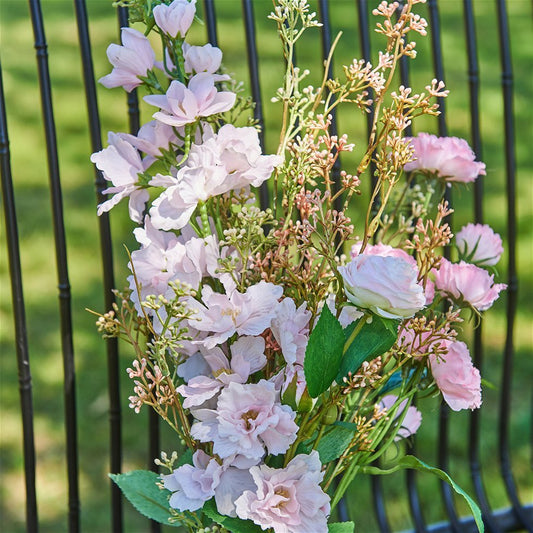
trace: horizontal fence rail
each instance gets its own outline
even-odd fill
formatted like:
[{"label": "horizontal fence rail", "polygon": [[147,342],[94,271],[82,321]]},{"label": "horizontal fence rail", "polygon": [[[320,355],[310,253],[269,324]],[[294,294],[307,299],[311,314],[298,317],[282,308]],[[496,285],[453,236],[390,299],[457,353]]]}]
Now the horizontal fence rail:
[{"label": "horizontal fence rail", "polygon": [[[14,22],[35,49],[37,72],[21,73],[9,41],[0,42],[4,82],[0,68],[0,158],[7,257],[12,303],[2,302],[12,317],[12,343],[2,356],[7,362],[3,387],[18,388],[17,407],[10,399],[5,408],[17,413],[21,434],[14,447],[21,450],[12,468],[24,473],[24,495],[17,496],[25,510],[23,517],[9,511],[2,517],[7,531],[35,533],[41,529],[94,532],[167,531],[171,529],[137,516],[113,483],[107,481],[106,474],[145,466],[157,472],[154,460],[162,450],[172,448],[155,412],[135,418],[127,408],[128,390],[123,385],[128,358],[122,359],[116,339],[107,339],[101,350],[90,320],[77,318],[75,305],[85,306],[80,295],[85,282],[74,271],[79,262],[70,251],[77,232],[67,224],[77,209],[90,211],[90,237],[84,236],[84,257],[98,258],[98,311],[111,309],[115,301],[113,290],[124,283],[124,273],[116,264],[126,263],[122,244],[125,221],[105,213],[96,221],[95,206],[105,200],[106,179],[89,163],[89,155],[102,149],[102,130],[114,128],[136,134],[146,118],[136,89],[121,100],[117,90],[111,97],[99,90],[96,80],[111,69],[104,61],[105,49],[110,40],[119,41],[118,29],[128,26],[128,10],[83,0],[47,2],[29,0],[24,13],[15,2],[1,7],[5,20]],[[451,80],[465,101],[460,113],[443,99],[440,114],[428,128],[442,137],[461,130],[480,160],[499,149],[503,167],[494,169],[506,194],[500,209],[505,209],[506,291],[501,351],[487,344],[486,337],[491,333],[483,322],[473,331],[470,345],[475,366],[497,377],[497,409],[490,429],[499,465],[498,479],[489,476],[484,450],[488,415],[485,407],[467,414],[459,421],[444,403],[434,409],[434,463],[454,476],[458,467],[469,470],[470,491],[480,507],[488,533],[515,531],[533,532],[533,495],[524,494],[518,479],[519,469],[532,468],[518,463],[514,454],[524,454],[514,446],[513,405],[520,399],[520,416],[530,424],[533,413],[523,415],[524,403],[531,407],[532,391],[515,388],[520,266],[517,255],[520,233],[517,209],[521,188],[517,151],[525,139],[518,137],[514,79],[516,55],[511,54],[510,11],[516,21],[518,11],[511,0],[456,0],[451,17],[449,0],[430,0],[419,10],[429,23],[423,68],[428,79]],[[222,49],[231,68],[245,69],[247,92],[255,103],[253,118],[260,127],[260,143],[265,152],[277,139],[271,125],[270,82],[265,75],[271,53],[264,31],[274,32],[274,25],[264,20],[272,5],[265,0],[205,0],[198,2],[199,16],[204,20],[203,39]],[[467,532],[476,530],[473,518],[464,515],[449,486],[444,483],[430,496],[420,489],[422,477],[410,469],[392,483],[376,475],[360,482],[366,489],[348,493],[338,511],[340,520],[359,520],[354,508],[366,514],[373,507],[372,531]],[[322,24],[317,39],[315,70],[323,67],[340,28],[353,56],[372,62],[380,46],[372,29],[375,2],[366,0],[316,0],[309,2]],[[44,147],[39,172],[48,171],[47,193],[51,199],[49,228],[28,228],[25,215],[15,207],[35,180],[33,175],[23,183],[25,157],[13,145],[24,143],[23,120],[17,110],[18,85],[25,78],[33,79],[35,99],[41,98],[39,143]],[[23,282],[30,284],[31,231],[49,232],[56,259],[59,309],[45,308],[58,317],[58,331],[39,339],[34,294],[23,293]],[[50,510],[40,501],[47,501],[45,476],[49,473],[46,463],[44,428],[51,418],[62,427],[62,436],[53,441],[66,461],[62,510]],[[84,127],[68,129],[66,101],[53,97],[69,82],[54,55],[62,38],[75,48],[79,65],[79,84],[71,89],[86,104],[78,116]],[[43,407],[48,398],[39,369],[45,364],[41,346],[59,369],[63,367],[62,388],[63,415],[52,417]],[[500,133],[501,142],[495,147],[484,122],[486,69],[499,77],[497,115],[502,122],[492,124]],[[489,186],[479,178],[467,193],[475,223],[491,223],[494,213],[485,207]],[[417,78],[418,64],[401,60],[397,81],[408,87]],[[83,153],[76,171],[60,173],[60,167],[71,165],[68,152],[73,134]],[[91,183],[80,204],[71,183],[79,173]],[[347,121],[340,112],[332,115],[332,135],[343,134]],[[464,44],[461,58],[452,57],[449,39],[451,20],[455,41]],[[259,200],[263,209],[273,202],[266,182],[260,189]],[[494,27],[493,42],[483,41],[483,25],[489,23]],[[395,506],[402,506],[410,524],[399,526]],[[360,132],[372,129],[373,112],[361,119]],[[409,443],[409,452],[425,450],[421,436]],[[84,424],[94,424],[94,443],[78,437],[88,432]],[[295,63],[302,66],[311,54],[299,47]],[[500,56],[483,62],[485,48],[490,45]],[[330,61],[330,75],[340,74],[338,59]],[[456,205],[465,205],[464,198],[452,198],[448,189],[445,198]],[[91,475],[98,475],[99,489],[90,493]],[[367,178],[369,190],[373,184],[375,166],[372,162]],[[456,450],[457,431],[462,431],[463,450]],[[332,171],[338,177],[342,165],[339,157]],[[109,107],[110,100],[123,106],[119,113]],[[497,500],[491,484],[503,485]],[[59,15],[65,35],[53,21]],[[107,442],[95,444],[103,433]],[[532,31],[526,37],[533,48]],[[407,135],[420,133],[408,127]],[[369,502],[362,510],[359,501]]]}]

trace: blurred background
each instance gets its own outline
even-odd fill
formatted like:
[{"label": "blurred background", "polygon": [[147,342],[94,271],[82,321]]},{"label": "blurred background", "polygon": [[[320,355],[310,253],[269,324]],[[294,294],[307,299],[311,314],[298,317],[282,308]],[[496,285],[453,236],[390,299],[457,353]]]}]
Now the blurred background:
[{"label": "blurred background", "polygon": [[[42,532],[67,531],[67,509],[63,403],[63,374],[60,345],[56,274],[46,156],[33,37],[27,4],[20,0],[0,0],[0,45],[20,241],[34,400],[38,507]],[[109,530],[109,456],[107,380],[105,347],[86,308],[104,312],[101,265],[90,142],[74,8],[71,0],[42,0],[48,46],[65,213],[70,281],[72,286],[77,397],[82,529],[90,533]],[[532,3],[528,0],[507,0],[513,58],[517,174],[519,309],[516,322],[511,437],[514,472],[523,501],[533,502],[531,443],[531,411],[533,372],[533,199],[533,50]],[[1,449],[0,528],[7,533],[24,532],[24,487],[20,409],[4,223],[2,223],[0,254],[1,297],[0,440]],[[478,156],[487,164],[487,177],[483,177],[485,221],[506,239],[505,162],[501,84],[496,8],[492,0],[474,0],[479,53],[481,85],[480,97],[483,150]],[[505,331],[505,294],[485,317],[484,335],[485,353],[483,376],[487,380],[482,411],[484,478],[490,502],[497,509],[508,505],[496,458],[499,392]],[[446,84],[451,93],[445,105],[449,134],[471,140],[466,49],[463,25],[463,3],[459,0],[439,1]],[[254,0],[268,153],[275,151],[280,108],[269,101],[282,80],[283,65],[274,23],[266,18],[272,7],[270,0]],[[227,71],[244,83],[244,92],[249,92],[241,8],[236,0],[216,1],[219,41]],[[137,415],[127,407],[131,386],[125,370],[132,362],[126,345],[121,350],[123,418],[124,470],[147,468],[147,412]],[[116,11],[109,0],[87,0],[96,77],[101,77],[111,70],[104,53],[111,42],[119,42]],[[355,1],[337,0],[330,6],[333,34],[344,31],[333,63],[337,72],[354,57],[361,57]],[[472,492],[466,452],[469,413],[452,413],[450,473],[462,487]],[[108,131],[128,131],[126,96],[122,90],[97,87],[104,141]],[[117,286],[125,286],[127,257],[123,245],[136,249],[125,203],[111,213]],[[369,479],[360,476],[347,498],[358,533],[378,530],[371,511]],[[410,525],[403,473],[384,480],[393,528],[401,529]],[[352,159],[342,160],[348,173],[364,147],[367,123],[357,110],[344,110],[338,119],[339,128],[357,147]],[[420,457],[436,465],[437,400],[423,407],[424,421],[417,441]],[[308,82],[316,85],[321,75],[321,50],[318,30],[310,30],[296,52],[299,65],[313,70]],[[434,77],[428,38],[418,38],[419,57],[411,65],[411,86],[418,92]],[[438,482],[423,474],[418,479],[428,522],[443,518]],[[454,228],[473,220],[472,190],[467,187],[454,194]],[[148,524],[125,503],[126,532],[148,531]],[[206,28],[197,23],[188,38],[193,45],[206,43]],[[435,118],[415,123],[415,131],[438,132]],[[170,452],[177,447],[172,435],[163,432],[163,449]],[[362,212],[356,198],[353,211],[356,228],[361,228]],[[499,264],[499,282],[506,282],[506,255]],[[382,42],[378,35],[372,35],[373,58]],[[141,107],[141,122],[148,122],[152,111]],[[462,338],[471,339],[471,326],[466,323]],[[468,512],[458,500],[459,512]],[[160,59],[158,42],[153,44]]]}]

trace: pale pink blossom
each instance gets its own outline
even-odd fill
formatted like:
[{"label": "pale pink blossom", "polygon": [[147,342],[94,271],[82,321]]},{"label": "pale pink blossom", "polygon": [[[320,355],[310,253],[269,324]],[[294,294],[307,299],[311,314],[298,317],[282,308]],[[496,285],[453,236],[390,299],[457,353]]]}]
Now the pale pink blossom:
[{"label": "pale pink blossom", "polygon": [[148,162],[153,162],[162,155],[161,150],[171,150],[173,146],[181,146],[184,142],[177,137],[172,127],[157,121],[150,121],[139,129],[137,136],[129,134],[123,133],[118,134],[121,138],[127,141],[140,151],[144,153],[149,157]]},{"label": "pale pink blossom", "polygon": [[272,319],[271,330],[275,338],[281,349],[282,354],[287,364],[291,364],[298,363],[303,365],[303,362],[307,345],[309,332],[309,321],[311,317],[311,313],[307,311],[305,302],[297,308],[295,302],[290,298],[285,298],[277,305],[275,317]]},{"label": "pale pink blossom", "polygon": [[295,457],[282,469],[276,469],[263,465],[251,467],[250,471],[256,486],[255,490],[246,490],[235,502],[237,516],[243,519],[248,519],[259,525],[263,529],[271,529],[276,533],[327,533],[328,529],[327,520],[330,510],[329,496],[323,491],[320,485],[324,475],[321,471],[322,466],[317,452],[313,450],[309,455],[300,454]]},{"label": "pale pink blossom", "polygon": [[[201,143],[193,143],[186,162],[177,173],[176,177],[166,177],[166,190],[153,202],[150,214],[155,225],[161,229],[181,229],[191,218],[199,202],[205,202],[211,197],[252,185],[257,187],[270,177],[275,166],[281,163],[281,158],[271,155],[262,155],[257,133],[254,128],[236,128],[229,124],[223,126],[216,135],[209,125],[204,125],[204,132]],[[159,175],[150,183],[163,185],[163,177]]]},{"label": "pale pink blossom", "polygon": [[[411,264],[417,275],[418,275],[418,266],[415,258],[402,249],[393,247],[389,245],[381,243],[373,245],[367,244],[364,250],[364,255],[378,255],[384,257],[399,257]],[[434,298],[434,286],[432,280],[426,280],[426,286],[424,290],[425,294],[426,305],[430,305]],[[360,242],[353,245],[351,249],[351,257],[353,258],[359,255],[362,243]]]},{"label": "pale pink blossom", "polygon": [[225,469],[221,475],[220,482],[215,490],[215,501],[217,509],[220,514],[236,518],[235,502],[242,494],[246,490],[253,490],[255,486],[253,479],[249,471],[250,465],[239,465],[239,467],[225,466],[228,460],[230,465],[233,458],[225,459],[223,465]]},{"label": "pale pink blossom", "polygon": [[284,453],[295,440],[298,427],[294,422],[295,414],[290,407],[279,403],[279,396],[272,383],[262,380],[256,384],[242,384],[233,382],[223,389],[219,396],[216,409],[202,409],[195,411],[194,415],[200,422],[195,422],[191,428],[191,435],[201,442],[213,442],[213,452],[224,458],[237,454],[259,461],[266,453],[275,455]]},{"label": "pale pink blossom", "polygon": [[484,163],[475,161],[475,155],[465,139],[454,137],[439,137],[425,133],[421,133],[416,137],[406,139],[414,149],[414,156],[415,160],[405,165],[404,170],[408,172],[413,171],[427,171],[433,173],[448,182],[472,182],[480,175],[486,175]]},{"label": "pale pink blossom", "polygon": [[225,341],[235,333],[254,336],[259,335],[270,326],[278,304],[278,299],[282,296],[283,288],[263,281],[259,283],[248,287],[245,293],[230,289],[226,294],[216,293],[208,286],[204,286],[202,292],[202,303],[189,297],[188,303],[190,307],[196,311],[196,315],[189,321],[192,327],[200,331],[211,333],[203,342],[204,346],[209,349]]},{"label": "pale pink blossom", "polygon": [[213,46],[209,43],[202,46],[192,46],[187,43],[183,43],[184,63],[185,71],[190,74],[195,73],[206,72],[210,74],[214,74],[220,68],[222,60],[222,51],[218,48]]},{"label": "pale pink blossom", "polygon": [[506,288],[507,284],[494,284],[494,275],[481,268],[463,261],[459,263],[453,263],[443,258],[440,263],[439,268],[435,273],[435,285],[436,289],[449,298],[456,300],[460,304],[467,304],[480,311],[484,311],[491,307],[494,302],[499,296],[500,291]]},{"label": "pale pink blossom", "polygon": [[221,465],[202,450],[197,450],[193,456],[193,465],[186,464],[174,470],[172,474],[160,476],[165,488],[172,492],[169,501],[170,507],[181,511],[195,511],[201,508],[207,500],[211,499],[215,494],[215,490],[219,483],[223,469]]},{"label": "pale pink blossom", "polygon": [[149,194],[147,190],[139,186],[139,174],[145,171],[148,164],[143,162],[138,151],[128,142],[113,132],[109,132],[108,137],[109,146],[99,152],[93,153],[90,159],[102,172],[105,179],[111,182],[113,186],[104,190],[103,194],[113,194],[113,196],[98,206],[98,215],[109,211],[123,199],[129,196],[129,210],[130,218],[136,222],[141,222],[145,205],[149,198]]},{"label": "pale pink blossom", "polygon": [[346,266],[342,266],[338,269],[344,280],[346,297],[358,308],[368,309],[385,318],[406,318],[411,317],[425,305],[425,298],[423,288],[418,284],[416,271],[410,262],[400,257],[385,257],[378,255],[371,255],[361,254],[352,259]]},{"label": "pale pink blossom", "polygon": [[143,77],[153,68],[155,60],[155,54],[148,39],[140,32],[131,28],[122,28],[121,33],[122,46],[114,44],[109,45],[107,51],[107,55],[110,62],[114,67],[111,73],[101,78],[99,82],[107,88],[112,88],[122,86],[128,93],[143,83],[138,77]]},{"label": "pale pink blossom", "polygon": [[157,26],[166,34],[173,38],[179,37],[183,38],[189,29],[194,19],[196,11],[196,0],[175,0],[169,5],[161,4],[153,7],[153,15]]},{"label": "pale pink blossom", "polygon": [[443,395],[444,399],[453,411],[458,411],[464,409],[475,409],[481,407],[481,379],[479,371],[474,367],[466,344],[459,341],[446,343],[448,350],[444,356],[438,357],[432,353],[429,357],[430,368],[436,383]]},{"label": "pale pink blossom", "polygon": [[179,127],[195,122],[200,118],[227,111],[233,107],[236,97],[235,93],[228,91],[217,91],[215,84],[216,79],[214,75],[203,72],[192,77],[187,86],[176,80],[172,81],[165,95],[153,95],[145,96],[144,100],[151,105],[158,107],[162,110],[153,114],[155,119],[172,126]]},{"label": "pale pink blossom", "polygon": [[209,367],[211,376],[201,375],[194,377],[188,381],[187,385],[182,385],[177,388],[177,392],[186,399],[182,404],[187,409],[199,407],[212,398],[225,386],[232,382],[244,384],[252,374],[263,368],[267,362],[264,354],[265,342],[262,337],[240,337],[230,347],[231,358],[227,357],[221,348],[217,346],[210,350],[203,350],[203,356]]},{"label": "pale pink blossom", "polygon": [[[419,410],[413,406],[409,406],[404,416],[404,413],[407,402],[407,398],[399,404],[394,415],[394,421],[403,416],[402,424],[397,429],[397,433],[394,440],[396,442],[414,435],[421,425],[422,416]],[[383,397],[380,401],[380,406],[388,410],[392,408],[397,401],[398,397],[395,395],[391,394]]]},{"label": "pale pink blossom", "polygon": [[[132,252],[131,261],[128,265],[130,269],[136,275],[128,278],[132,292],[132,300],[137,304],[145,300],[148,295],[162,295],[168,298],[172,298],[174,293],[169,284],[172,280],[188,284],[197,290],[203,276],[213,273],[220,255],[218,244],[215,236],[211,235],[205,238],[193,237],[186,240],[169,232],[160,231],[154,227],[150,218],[146,216],[144,228],[137,228],[134,232],[136,238],[141,245],[140,249]],[[137,294],[139,285],[141,294]]]},{"label": "pale pink blossom", "polygon": [[473,263],[479,266],[493,266],[497,264],[503,252],[501,236],[497,234],[487,225],[469,223],[460,230],[456,236],[456,244],[460,254],[461,258],[468,262]]}]

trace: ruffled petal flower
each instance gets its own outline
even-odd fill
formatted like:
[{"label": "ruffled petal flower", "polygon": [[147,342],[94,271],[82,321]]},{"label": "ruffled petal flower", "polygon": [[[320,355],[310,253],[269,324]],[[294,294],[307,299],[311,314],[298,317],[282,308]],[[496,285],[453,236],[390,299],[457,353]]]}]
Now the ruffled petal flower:
[{"label": "ruffled petal flower", "polygon": [[455,238],[457,247],[461,258],[468,262],[481,266],[493,266],[497,264],[503,252],[502,241],[500,235],[496,234],[488,225],[470,223],[463,227],[457,234]]},{"label": "ruffled petal flower", "polygon": [[114,67],[111,73],[101,78],[99,82],[107,88],[112,88],[121,86],[128,92],[139,86],[142,82],[139,77],[145,76],[149,70],[153,69],[155,60],[155,54],[148,39],[140,32],[131,28],[122,28],[121,33],[121,38],[123,46],[112,44],[107,48],[107,55],[110,62]]},{"label": "ruffled petal flower", "polygon": [[424,289],[417,282],[417,273],[410,262],[401,257],[360,254],[351,260],[346,266],[340,267],[339,271],[344,279],[346,296],[358,308],[368,309],[385,318],[406,318],[411,317],[425,305]]},{"label": "ruffled petal flower", "polygon": [[439,137],[425,133],[421,133],[416,137],[405,139],[413,146],[415,160],[403,166],[406,172],[415,171],[427,171],[433,173],[448,182],[473,182],[480,175],[486,175],[484,163],[475,161],[475,155],[465,139],[454,137]]},{"label": "ruffled petal flower", "polygon": [[438,358],[434,354],[430,354],[429,359],[430,368],[436,383],[442,394],[444,399],[452,410],[457,411],[464,409],[475,409],[480,407],[482,402],[481,395],[481,379],[479,370],[474,367],[466,344],[457,340],[456,342],[447,343],[448,351],[444,356]]},{"label": "ruffled petal flower", "polygon": [[249,469],[255,483],[255,490],[246,490],[235,502],[237,516],[243,519],[250,519],[264,529],[272,528],[275,533],[324,533],[328,531],[327,519],[330,509],[329,496],[323,492],[319,484],[323,478],[322,468],[317,451],[313,451],[308,455],[300,454],[293,458],[284,469],[271,468],[265,465],[255,466]]},{"label": "ruffled petal flower", "polygon": [[490,274],[484,269],[462,261],[459,263],[453,263],[443,258],[440,263],[439,269],[435,273],[435,288],[449,298],[456,300],[460,304],[466,303],[479,311],[484,311],[491,307],[498,297],[500,292],[508,286],[505,284],[494,284],[494,275]]}]

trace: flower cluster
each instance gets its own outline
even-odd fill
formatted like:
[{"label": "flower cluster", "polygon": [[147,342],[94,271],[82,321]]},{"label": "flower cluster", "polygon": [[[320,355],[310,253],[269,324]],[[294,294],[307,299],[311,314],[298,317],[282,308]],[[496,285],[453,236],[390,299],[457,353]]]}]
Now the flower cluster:
[{"label": "flower cluster", "polygon": [[[399,59],[416,57],[416,43],[406,40],[409,33],[425,36],[426,21],[411,10],[420,0],[408,0],[403,7],[383,1],[374,12],[387,43],[375,65],[359,60],[344,68],[345,80],[324,80],[319,88],[301,86],[308,73],[293,65],[294,46],[304,31],[319,24],[304,1],[280,0],[271,17],[277,23],[287,64],[284,83],[274,98],[282,106],[281,140],[276,154],[263,155],[256,127],[235,125],[235,112],[246,110],[228,75],[221,73],[222,50],[210,45],[196,46],[186,41],[196,14],[196,0],[174,0],[168,4],[130,0],[132,13],[147,25],[147,34],[123,27],[122,46],[111,44],[107,53],[114,70],[99,81],[107,87],[146,88],[145,102],[156,108],[150,121],[135,134],[109,133],[109,146],[90,157],[110,184],[98,213],[107,212],[127,197],[138,248],[129,254],[129,289],[110,313],[99,316],[98,327],[107,336],[119,336],[131,344],[136,357],[127,373],[134,382],[130,405],[137,413],[146,405],[156,410],[177,434],[176,448],[186,447],[162,464],[170,471],[160,477],[162,505],[169,508],[169,517],[192,531],[246,520],[275,533],[326,533],[329,516],[358,470],[364,472],[393,442],[410,438],[421,424],[421,413],[410,403],[421,388],[439,391],[452,410],[473,409],[481,406],[481,378],[457,332],[464,308],[478,314],[490,308],[505,285],[495,283],[492,270],[503,252],[501,240],[488,226],[468,224],[456,235],[457,261],[445,259],[441,250],[454,242],[446,218],[452,210],[439,198],[444,186],[472,181],[486,172],[464,140],[423,134],[406,140],[404,130],[417,116],[438,114],[434,99],[448,94],[436,79],[419,94],[404,86],[391,90]],[[333,135],[331,113],[336,107],[354,105],[366,113],[372,103],[377,110],[365,153],[354,171],[340,169],[343,153],[354,149],[346,134]],[[359,236],[350,218],[350,203],[373,159],[378,178],[367,206],[365,224]],[[263,211],[256,206],[255,190],[271,181],[273,208]],[[158,33],[164,48],[159,62],[147,36],[150,31]]]}]

